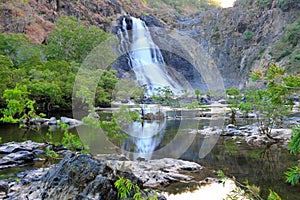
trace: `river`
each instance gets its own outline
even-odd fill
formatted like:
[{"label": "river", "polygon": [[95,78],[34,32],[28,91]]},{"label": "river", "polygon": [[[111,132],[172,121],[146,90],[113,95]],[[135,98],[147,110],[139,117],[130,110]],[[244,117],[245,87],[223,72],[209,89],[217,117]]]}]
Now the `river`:
[{"label": "river", "polygon": [[[248,180],[250,184],[254,184],[260,187],[262,191],[262,196],[266,198],[270,189],[277,192],[283,199],[292,200],[300,199],[299,195],[300,185],[293,187],[285,183],[284,171],[289,167],[295,165],[299,157],[292,156],[286,148],[275,145],[270,146],[254,147],[247,145],[242,139],[238,142],[234,141],[229,137],[222,136],[218,137],[216,142],[209,151],[205,151],[205,155],[201,153],[204,143],[207,137],[196,134],[192,135],[192,140],[188,138],[191,133],[180,133],[184,130],[188,130],[189,125],[194,126],[196,119],[169,119],[162,122],[149,122],[143,126],[135,124],[130,128],[139,129],[139,126],[143,128],[145,137],[137,137],[133,134],[121,144],[123,153],[134,159],[141,157],[146,157],[146,159],[158,157],[173,157],[196,162],[204,166],[205,170],[196,177],[199,180],[203,179],[208,176],[216,177],[214,170],[221,170],[229,177],[235,176],[238,181],[242,182]],[[21,141],[30,140],[38,142],[43,142],[42,136],[47,132],[47,126],[38,132],[34,131],[25,132],[16,125],[11,125],[1,124],[0,129],[0,135],[3,143],[11,141]],[[106,149],[108,152],[104,152],[103,148],[98,148],[104,140],[102,135],[99,136],[99,132],[83,127],[71,130],[74,134],[80,132],[80,136],[90,147],[92,153],[110,153],[114,149]],[[178,193],[183,192],[190,188],[188,184],[184,183],[170,185],[165,190],[172,193]],[[40,162],[23,168],[0,170],[0,175],[9,175],[11,176],[19,170],[42,166]],[[211,121],[208,119],[197,120],[197,128],[201,129],[206,126],[210,125]],[[53,132],[53,142],[62,140],[63,135],[61,131],[57,130]],[[161,153],[163,149],[171,143],[168,151],[177,153]],[[240,121],[239,124],[247,124],[247,121]],[[150,135],[153,130],[157,134]],[[187,140],[191,141],[186,143],[179,141],[185,141]],[[86,133],[82,138],[82,132]]]}]

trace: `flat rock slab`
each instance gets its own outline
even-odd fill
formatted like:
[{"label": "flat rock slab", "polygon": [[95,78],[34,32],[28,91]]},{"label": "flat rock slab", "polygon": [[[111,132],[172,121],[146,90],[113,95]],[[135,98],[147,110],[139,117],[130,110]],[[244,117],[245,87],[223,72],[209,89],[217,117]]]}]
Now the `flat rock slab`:
[{"label": "flat rock slab", "polygon": [[142,181],[144,186],[147,187],[156,188],[163,185],[167,185],[173,182],[186,181],[190,181],[193,177],[182,173],[183,171],[188,172],[196,172],[202,169],[203,167],[197,163],[175,159],[170,158],[166,158],[154,160],[144,161],[131,161],[122,160],[124,161],[117,160],[104,160],[102,155],[98,155],[93,158],[105,162],[109,166],[116,172],[118,171],[125,172],[129,172],[133,173],[136,177]]},{"label": "flat rock slab", "polygon": [[11,142],[0,145],[0,153],[11,153],[19,151],[33,151],[33,150],[38,148],[44,145],[43,143],[39,143],[33,142],[29,140],[28,141],[22,142]]},{"label": "flat rock slab", "polygon": [[248,125],[240,127],[237,127],[231,124],[230,124],[225,127],[225,129],[221,129],[216,127],[205,127],[204,129],[200,130],[191,129],[189,133],[192,134],[199,134],[205,136],[211,136],[216,135],[237,137],[244,139],[247,144],[256,146],[260,146],[262,145],[278,143],[284,146],[286,146],[289,142],[293,134],[291,129],[272,129],[270,133],[270,135],[273,139],[268,138],[266,135],[260,133],[258,127],[255,125]]},{"label": "flat rock slab", "polygon": [[3,157],[0,161],[0,169],[2,169],[14,167],[22,165],[26,163],[31,162],[33,161],[34,157],[33,153],[26,151],[19,151],[15,153],[11,153]]}]

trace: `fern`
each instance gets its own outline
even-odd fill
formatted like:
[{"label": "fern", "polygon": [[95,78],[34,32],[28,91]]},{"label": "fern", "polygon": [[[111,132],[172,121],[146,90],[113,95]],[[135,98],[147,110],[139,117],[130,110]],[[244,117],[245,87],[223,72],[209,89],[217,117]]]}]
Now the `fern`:
[{"label": "fern", "polygon": [[[292,154],[297,155],[299,152],[300,154],[300,128],[299,126],[295,126],[297,127],[293,128],[293,135],[291,140],[289,144],[289,149]],[[299,183],[300,177],[300,160],[298,166],[291,167],[284,173],[286,176],[286,182],[289,183],[294,186],[295,185]]]},{"label": "fern", "polygon": [[121,198],[127,198],[130,194],[131,188],[132,190],[132,185],[130,180],[128,179],[124,179],[124,177],[120,177],[114,184],[118,191],[118,196]]},{"label": "fern", "polygon": [[[131,192],[135,193],[134,194],[132,198],[129,199],[138,200],[158,200],[157,195],[156,193],[148,197],[149,193],[146,198],[140,197],[142,196],[142,192],[140,188],[137,184],[133,184],[129,179],[125,179],[124,177],[120,177],[114,184],[114,185],[117,189],[119,198],[126,198],[130,197]],[[148,193],[147,189],[146,191],[145,189],[144,192]]]},{"label": "fern", "polygon": [[285,172],[286,178],[286,182],[287,182],[294,186],[295,185],[299,183],[300,175],[300,164],[297,166],[296,166],[288,168],[288,171]]},{"label": "fern", "polygon": [[267,200],[282,200],[280,196],[275,192],[270,189],[269,191],[270,193]]},{"label": "fern", "polygon": [[297,153],[300,153],[300,127],[298,126],[294,128],[293,129],[293,135],[291,140],[288,146],[289,146],[289,149],[292,154],[297,155]]}]

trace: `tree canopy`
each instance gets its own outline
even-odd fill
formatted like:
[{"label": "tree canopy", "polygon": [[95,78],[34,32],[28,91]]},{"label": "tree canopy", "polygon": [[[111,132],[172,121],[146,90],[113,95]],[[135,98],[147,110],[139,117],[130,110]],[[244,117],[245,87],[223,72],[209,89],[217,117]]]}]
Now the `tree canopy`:
[{"label": "tree canopy", "polygon": [[[20,85],[26,87],[26,91],[27,97],[33,101],[36,108],[42,110],[50,110],[56,108],[71,108],[73,88],[76,74],[81,64],[90,51],[110,36],[102,30],[94,26],[86,27],[78,20],[73,17],[62,16],[55,25],[55,27],[48,38],[46,44],[34,44],[23,34],[0,34],[0,101],[1,107],[5,107],[8,103],[3,96],[6,90],[16,89],[15,86]],[[105,91],[96,93],[96,101],[101,101],[108,102],[112,96],[107,94],[113,89],[116,82],[116,73],[107,71],[101,80],[99,76],[99,81],[98,85],[99,91]]]}]

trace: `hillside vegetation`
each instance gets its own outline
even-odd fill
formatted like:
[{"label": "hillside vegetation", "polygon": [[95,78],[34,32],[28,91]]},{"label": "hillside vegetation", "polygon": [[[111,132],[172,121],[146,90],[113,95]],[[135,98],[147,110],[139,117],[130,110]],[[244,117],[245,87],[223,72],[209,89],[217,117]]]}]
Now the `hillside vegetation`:
[{"label": "hillside vegetation", "polygon": [[181,1],[175,0],[147,0],[147,5],[148,5],[152,8],[158,10],[167,10],[171,12],[174,12],[179,14],[184,15],[190,14],[196,12],[208,10],[220,6],[220,3],[214,0],[185,0]]},{"label": "hillside vegetation", "polygon": [[[3,107],[10,102],[9,100],[14,98],[15,94],[26,97],[36,102],[35,106],[38,110],[49,111],[56,109],[71,109],[72,95],[74,84],[76,74],[81,64],[89,52],[110,36],[102,30],[94,26],[87,27],[82,25],[81,22],[72,17],[62,16],[57,22],[53,30],[44,44],[35,44],[30,41],[26,35],[22,34],[0,34],[0,105]],[[103,71],[101,80],[98,81],[101,86],[101,90],[96,97],[100,102],[106,102],[110,100],[110,93],[105,88],[110,84],[102,82],[108,81],[114,83],[116,80],[115,71]],[[16,101],[15,109],[18,110],[18,102]]]}]

